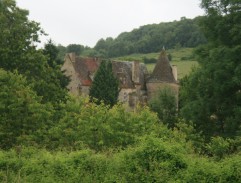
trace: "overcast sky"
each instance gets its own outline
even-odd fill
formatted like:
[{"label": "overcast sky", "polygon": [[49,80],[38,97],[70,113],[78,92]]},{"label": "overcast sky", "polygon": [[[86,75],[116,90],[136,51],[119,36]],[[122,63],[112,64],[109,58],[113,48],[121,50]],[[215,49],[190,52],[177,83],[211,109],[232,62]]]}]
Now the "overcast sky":
[{"label": "overcast sky", "polygon": [[110,37],[116,38],[121,32],[128,32],[143,25],[178,20],[182,17],[193,18],[199,15],[203,15],[204,11],[199,6],[201,0],[16,0],[18,7],[29,10],[30,14],[29,18],[40,23],[42,27],[52,40],[57,44],[61,44],[65,46],[75,43],[93,47],[99,39]]}]

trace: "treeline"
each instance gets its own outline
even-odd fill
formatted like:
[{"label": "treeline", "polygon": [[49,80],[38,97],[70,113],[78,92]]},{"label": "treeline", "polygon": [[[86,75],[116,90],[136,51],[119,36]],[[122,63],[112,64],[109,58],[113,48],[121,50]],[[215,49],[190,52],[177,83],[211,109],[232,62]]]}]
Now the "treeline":
[{"label": "treeline", "polygon": [[130,32],[126,32],[122,33],[116,38],[112,38],[100,39],[96,44],[93,49],[77,44],[72,44],[65,47],[59,45],[58,47],[61,53],[61,58],[67,52],[76,52],[78,56],[80,54],[88,56],[105,57],[113,57],[122,56],[134,53],[144,53],[159,52],[164,46],[169,49],[175,48],[186,47],[195,47],[202,44],[206,43],[206,40],[198,25],[201,17],[190,19],[183,17],[180,21],[176,21],[172,22],[156,24],[141,26],[141,27]]},{"label": "treeline", "polygon": [[189,19],[183,18],[179,21],[149,25],[141,26],[141,27],[130,32],[125,32],[120,34],[116,39],[110,38],[104,39],[100,39],[95,46],[94,49],[106,56],[110,57],[114,57],[126,55],[134,53],[146,53],[157,52],[161,50],[164,46],[169,49],[177,47],[195,47],[206,42],[204,35],[200,31],[198,24],[199,17],[193,19]]}]

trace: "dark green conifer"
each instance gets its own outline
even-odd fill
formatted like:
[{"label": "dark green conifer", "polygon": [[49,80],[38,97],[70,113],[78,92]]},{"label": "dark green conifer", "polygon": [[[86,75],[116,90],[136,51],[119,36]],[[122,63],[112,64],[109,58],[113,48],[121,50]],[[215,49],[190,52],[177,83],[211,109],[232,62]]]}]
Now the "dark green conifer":
[{"label": "dark green conifer", "polygon": [[102,100],[106,105],[114,106],[113,105],[117,103],[119,91],[118,86],[119,88],[119,83],[117,78],[114,75],[112,69],[112,65],[110,61],[102,61],[98,70],[94,78],[92,85],[90,89],[90,94],[89,94],[92,101],[94,101],[98,104],[100,104]]}]

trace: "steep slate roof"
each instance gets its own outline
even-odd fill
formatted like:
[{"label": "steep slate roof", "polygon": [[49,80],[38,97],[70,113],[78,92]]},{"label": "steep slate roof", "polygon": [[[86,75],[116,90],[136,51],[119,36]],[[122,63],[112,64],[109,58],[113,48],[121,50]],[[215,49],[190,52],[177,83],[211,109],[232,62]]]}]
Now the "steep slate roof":
[{"label": "steep slate roof", "polygon": [[155,67],[152,74],[151,75],[148,79],[147,82],[163,82],[176,83],[175,79],[172,72],[172,68],[170,64],[166,53],[164,49],[163,49],[160,54],[159,58]]}]

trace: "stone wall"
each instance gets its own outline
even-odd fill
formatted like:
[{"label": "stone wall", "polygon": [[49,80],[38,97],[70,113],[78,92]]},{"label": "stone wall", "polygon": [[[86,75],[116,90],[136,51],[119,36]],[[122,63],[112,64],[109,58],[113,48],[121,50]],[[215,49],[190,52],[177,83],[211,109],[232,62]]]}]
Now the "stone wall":
[{"label": "stone wall", "polygon": [[135,93],[136,93],[136,89],[122,88],[119,93],[118,100],[121,102],[128,104],[129,100],[129,98],[130,94]]},{"label": "stone wall", "polygon": [[79,87],[81,83],[80,82],[79,77],[78,79],[78,74],[75,72],[72,62],[68,56],[67,58],[66,56],[65,61],[61,69],[63,72],[64,70],[65,75],[68,77],[70,77],[70,82],[68,86],[67,87],[70,92],[75,95],[79,95]]},{"label": "stone wall", "polygon": [[135,83],[140,83],[140,63],[137,61],[133,61],[132,64],[132,81]]},{"label": "stone wall", "polygon": [[158,82],[156,83],[146,83],[147,89],[147,99],[149,100],[157,95],[158,91],[162,90],[166,88],[167,88],[171,89],[176,97],[176,98],[178,102],[178,95],[179,89],[179,85],[175,83],[170,83]]},{"label": "stone wall", "polygon": [[89,96],[89,91],[90,87],[88,86],[80,86],[79,91],[79,95],[86,97]]}]

